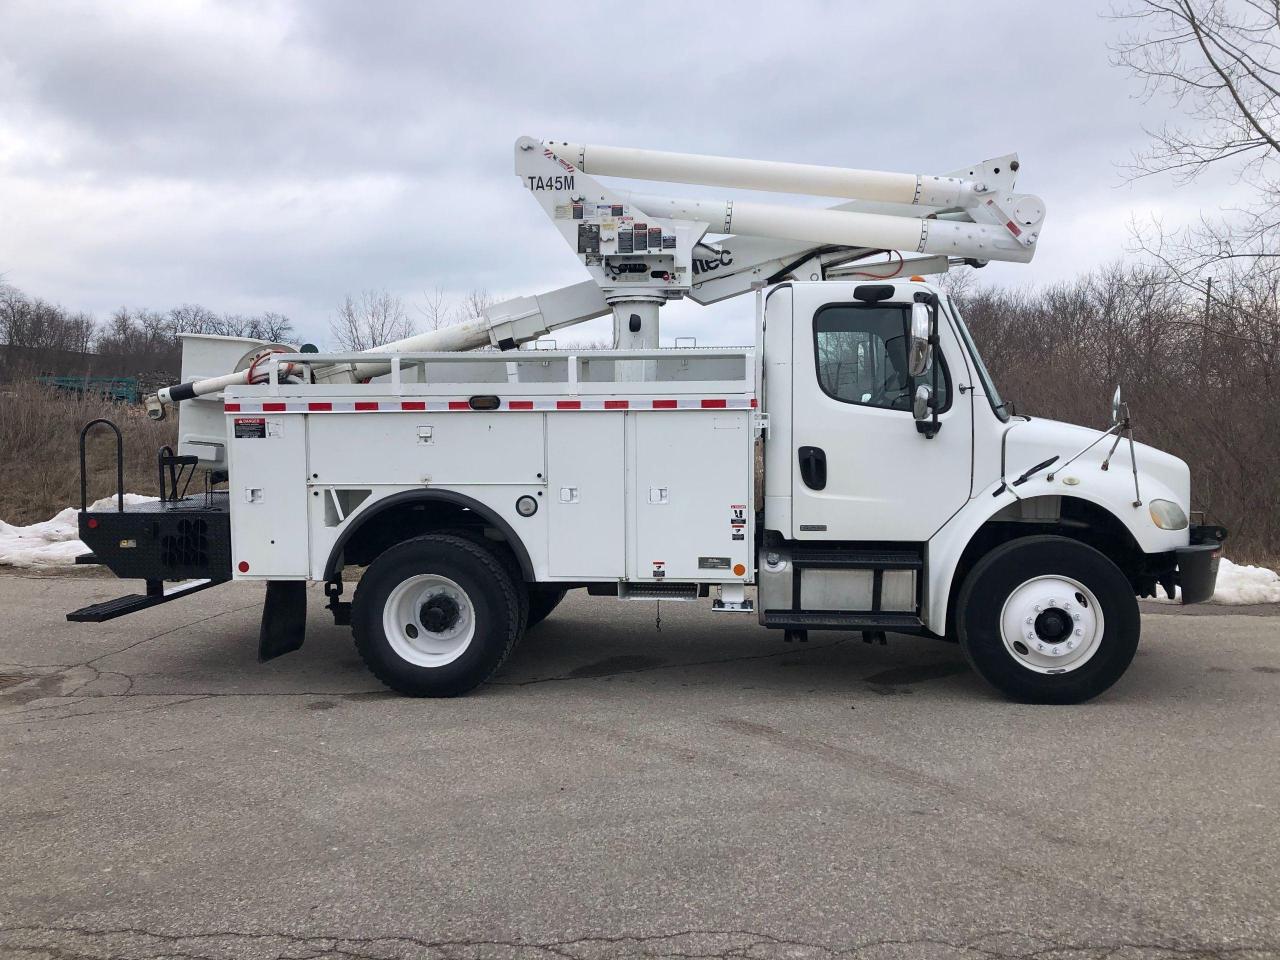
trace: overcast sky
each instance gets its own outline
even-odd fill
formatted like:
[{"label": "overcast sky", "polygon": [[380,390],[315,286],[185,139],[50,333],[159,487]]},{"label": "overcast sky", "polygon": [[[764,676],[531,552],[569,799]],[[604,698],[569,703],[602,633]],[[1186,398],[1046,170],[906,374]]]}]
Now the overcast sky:
[{"label": "overcast sky", "polygon": [[[585,278],[585,273],[512,173],[512,144],[518,135],[923,173],[942,172],[1015,150],[1022,159],[1019,188],[1044,197],[1049,214],[1034,264],[990,266],[979,275],[992,283],[1038,283],[1064,278],[1124,253],[1129,219],[1155,214],[1176,225],[1227,203],[1229,188],[1208,183],[1176,188],[1166,178],[1127,185],[1117,167],[1171,111],[1167,103],[1142,103],[1135,82],[1108,62],[1107,44],[1124,28],[1100,15],[1110,7],[1082,2],[746,2],[544,3],[241,2],[0,0],[0,274],[29,293],[102,315],[121,305],[164,309],[189,301],[223,312],[284,311],[304,336],[324,343],[334,306],[347,291],[384,287],[414,304],[428,288],[485,289],[498,297],[532,293]],[[706,309],[683,305],[664,312],[664,338],[695,334],[704,343],[742,342],[750,328],[747,298]]]}]

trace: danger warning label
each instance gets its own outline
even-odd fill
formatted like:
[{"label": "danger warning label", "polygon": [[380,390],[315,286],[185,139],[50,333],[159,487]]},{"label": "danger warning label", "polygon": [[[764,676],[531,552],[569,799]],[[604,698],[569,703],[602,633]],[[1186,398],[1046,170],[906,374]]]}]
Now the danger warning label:
[{"label": "danger warning label", "polygon": [[234,437],[238,439],[263,438],[267,437],[266,418],[234,418]]}]

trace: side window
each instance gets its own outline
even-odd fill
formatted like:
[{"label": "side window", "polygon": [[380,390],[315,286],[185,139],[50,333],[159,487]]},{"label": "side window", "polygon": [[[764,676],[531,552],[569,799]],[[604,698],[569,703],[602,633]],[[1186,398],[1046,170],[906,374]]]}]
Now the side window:
[{"label": "side window", "polygon": [[[903,306],[855,305],[832,305],[820,309],[814,316],[814,338],[817,375],[823,393],[843,402],[906,411],[912,408],[912,382],[907,370],[907,311]],[[945,410],[948,405],[948,385],[944,365],[939,384],[939,410]],[[918,382],[932,383],[931,367]]]}]

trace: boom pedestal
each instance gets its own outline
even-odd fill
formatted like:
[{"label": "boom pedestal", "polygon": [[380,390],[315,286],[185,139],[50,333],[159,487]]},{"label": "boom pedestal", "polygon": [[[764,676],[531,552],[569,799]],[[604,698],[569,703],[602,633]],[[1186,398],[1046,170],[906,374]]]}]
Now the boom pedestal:
[{"label": "boom pedestal", "polygon": [[[611,301],[614,322],[613,348],[623,350],[655,349],[659,348],[659,310],[665,299],[658,297]],[[617,378],[622,381],[631,382],[654,379],[655,361],[649,360],[618,361]]]}]

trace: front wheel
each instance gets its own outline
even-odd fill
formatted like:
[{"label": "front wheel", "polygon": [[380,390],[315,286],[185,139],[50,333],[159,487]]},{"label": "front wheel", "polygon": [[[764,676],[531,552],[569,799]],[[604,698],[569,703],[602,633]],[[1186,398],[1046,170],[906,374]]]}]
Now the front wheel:
[{"label": "front wheel", "polygon": [[361,578],[353,598],[352,623],[357,650],[375,676],[393,690],[411,696],[447,697],[464,694],[485,681],[498,669],[518,639],[523,627],[519,594],[505,565],[490,550],[468,539],[449,535],[426,535],[400,543],[378,556]]},{"label": "front wheel", "polygon": [[1126,576],[1108,557],[1091,547],[1061,536],[1034,536],[1005,543],[981,559],[967,576],[957,596],[956,621],[960,645],[977,673],[1012,699],[1024,702],[1064,704],[1085,702],[1106,690],[1120,678],[1135,656],[1140,634],[1140,616],[1134,591]]}]

